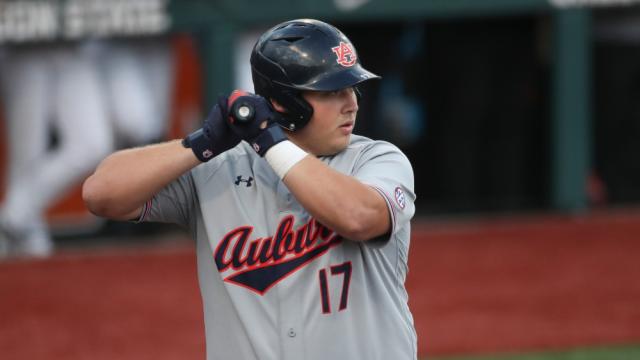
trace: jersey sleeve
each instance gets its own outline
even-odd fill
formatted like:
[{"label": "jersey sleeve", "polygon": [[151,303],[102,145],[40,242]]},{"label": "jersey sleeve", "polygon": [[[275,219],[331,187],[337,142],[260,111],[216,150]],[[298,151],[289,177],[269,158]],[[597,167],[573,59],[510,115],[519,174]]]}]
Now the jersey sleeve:
[{"label": "jersey sleeve", "polygon": [[194,218],[193,214],[196,202],[196,194],[194,182],[191,172],[187,172],[166,186],[145,204],[139,222],[152,222],[173,223],[188,228],[190,221]]},{"label": "jersey sleeve", "polygon": [[379,141],[374,143],[363,150],[355,162],[353,176],[362,182],[370,186],[380,193],[387,203],[390,215],[392,228],[390,235],[394,235],[400,229],[408,225],[415,212],[414,202],[416,197],[414,190],[414,177],[412,167],[407,157],[395,146],[386,142]]}]

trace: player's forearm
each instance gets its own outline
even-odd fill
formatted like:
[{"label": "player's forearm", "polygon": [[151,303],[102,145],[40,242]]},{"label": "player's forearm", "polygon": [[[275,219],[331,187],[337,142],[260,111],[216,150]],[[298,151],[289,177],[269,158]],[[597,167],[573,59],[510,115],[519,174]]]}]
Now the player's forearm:
[{"label": "player's forearm", "polygon": [[85,182],[83,186],[83,198],[89,210],[97,215],[117,219],[127,219],[148,200],[165,186],[200,163],[189,149],[185,149],[178,140],[139,148],[123,150],[112,154],[102,161],[94,173]]},{"label": "player's forearm", "polygon": [[362,241],[368,240],[387,233],[390,228],[390,220],[387,206],[385,201],[379,193],[356,179],[340,173],[330,168],[313,156],[308,156],[290,169],[284,178],[284,182],[297,199],[310,214],[323,224],[351,240]]}]

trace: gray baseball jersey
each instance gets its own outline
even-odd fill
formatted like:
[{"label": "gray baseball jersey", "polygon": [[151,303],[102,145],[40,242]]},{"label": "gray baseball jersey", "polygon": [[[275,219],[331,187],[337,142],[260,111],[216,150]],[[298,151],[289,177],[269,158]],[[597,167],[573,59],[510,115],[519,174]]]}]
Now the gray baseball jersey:
[{"label": "gray baseball jersey", "polygon": [[354,177],[376,189],[386,200],[391,215],[392,229],[388,236],[367,242],[356,242],[345,239],[313,219],[297,201],[267,163],[244,142],[210,161],[195,168],[166,187],[146,205],[142,220],[178,223],[188,228],[196,240],[199,281],[204,307],[208,359],[318,359],[416,359],[416,336],[404,286],[410,237],[410,220],[414,213],[413,171],[408,160],[399,149],[388,143],[353,135],[349,146],[337,155],[319,158],[327,165],[340,172]]}]

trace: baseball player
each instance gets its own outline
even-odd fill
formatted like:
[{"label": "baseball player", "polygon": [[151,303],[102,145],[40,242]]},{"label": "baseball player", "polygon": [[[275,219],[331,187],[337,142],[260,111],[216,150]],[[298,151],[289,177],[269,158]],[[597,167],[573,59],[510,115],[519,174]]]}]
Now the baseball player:
[{"label": "baseball player", "polygon": [[285,22],[270,29],[259,38],[250,57],[255,93],[221,99],[208,116],[202,128],[183,139],[114,153],[105,159],[84,184],[84,198],[90,210],[99,215],[124,220],[174,222],[187,228],[196,240],[199,283],[203,299],[208,359],[416,359],[416,336],[404,286],[407,269],[411,217],[414,213],[413,173],[409,161],[396,146],[352,134],[358,108],[359,96],[356,85],[379,77],[361,67],[354,45],[336,28],[321,21],[305,19]]}]

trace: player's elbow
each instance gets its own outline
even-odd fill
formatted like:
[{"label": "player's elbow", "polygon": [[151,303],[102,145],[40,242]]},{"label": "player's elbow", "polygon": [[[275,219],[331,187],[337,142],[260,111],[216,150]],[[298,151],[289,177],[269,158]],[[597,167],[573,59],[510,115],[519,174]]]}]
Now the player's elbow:
[{"label": "player's elbow", "polygon": [[105,209],[104,202],[105,197],[101,190],[99,185],[92,175],[85,180],[82,187],[82,198],[84,202],[86,207],[89,211],[95,215],[100,216],[104,216]]},{"label": "player's elbow", "polygon": [[118,214],[113,202],[110,198],[107,184],[94,177],[96,176],[91,176],[84,181],[82,188],[82,197],[86,207],[90,212],[97,216],[109,218],[115,218]]},{"label": "player's elbow", "polygon": [[341,231],[342,235],[346,238],[350,240],[359,242],[366,241],[374,237],[369,232],[366,228],[359,226],[350,226]]},{"label": "player's elbow", "polygon": [[389,223],[381,220],[379,216],[361,216],[363,217],[353,216],[348,218],[343,225],[341,235],[353,241],[364,242],[378,237],[388,232]]}]

